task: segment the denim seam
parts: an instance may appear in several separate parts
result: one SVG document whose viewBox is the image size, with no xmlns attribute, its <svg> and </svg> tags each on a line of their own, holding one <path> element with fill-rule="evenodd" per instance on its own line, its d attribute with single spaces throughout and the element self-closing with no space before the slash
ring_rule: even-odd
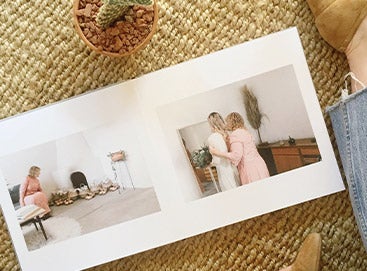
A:
<svg viewBox="0 0 367 271">
<path fill-rule="evenodd" d="M 354 174 L 352 162 L 352 151 L 353 151 L 350 144 L 350 130 L 348 118 L 349 118 L 346 105 L 344 102 L 340 104 L 343 112 L 343 121 L 344 127 L 346 134 L 346 145 L 347 163 L 349 175 L 350 180 L 348 185 L 351 189 L 353 194 L 353 198 L 352 203 L 354 206 L 357 210 L 358 217 L 357 222 L 362 232 L 364 237 L 362 239 L 365 243 L 365 239 L 367 231 L 365 223 L 364 217 L 361 213 L 361 209 L 360 207 L 361 203 L 358 196 L 355 195 L 357 195 L 355 183 L 354 178 Z M 353 204 L 354 201 L 355 204 Z"/>
<path fill-rule="evenodd" d="M 348 95 L 346 98 L 342 99 L 335 104 L 330 106 L 327 106 L 326 108 L 326 112 L 334 111 L 337 108 L 345 104 L 346 103 L 351 101 L 357 98 L 357 97 L 361 95 L 365 92 L 367 92 L 367 87 L 361 90 Z"/>
</svg>

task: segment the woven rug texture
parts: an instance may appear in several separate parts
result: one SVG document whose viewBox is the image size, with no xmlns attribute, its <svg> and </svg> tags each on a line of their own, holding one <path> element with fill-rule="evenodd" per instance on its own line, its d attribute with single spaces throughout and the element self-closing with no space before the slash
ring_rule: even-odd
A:
<svg viewBox="0 0 367 271">
<path fill-rule="evenodd" d="M 3 0 L 0 4 L 0 115 L 1 119 L 111 84 L 138 77 L 144 74 L 294 26 L 298 28 L 311 74 L 322 110 L 339 99 L 343 75 L 347 73 L 348 67 L 345 56 L 332 48 L 321 38 L 314 24 L 314 18 L 305 0 L 286 1 L 274 0 L 215 0 L 187 1 L 159 0 L 159 21 L 157 31 L 146 48 L 130 57 L 112 58 L 91 52 L 82 42 L 74 31 L 71 12 L 72 0 L 43 1 L 39 0 Z M 141 271 L 158 270 L 223 270 L 266 270 L 273 271 L 292 263 L 303 240 L 311 232 L 321 232 L 322 242 L 321 271 L 341 270 L 367 270 L 367 255 L 360 238 L 353 214 L 347 191 L 314 200 L 209 232 L 174 243 L 95 267 L 87 270 L 137 270 Z M 0 214 L 0 271 L 20 270 L 4 218 Z M 335 141 L 328 116 L 324 115 L 334 148 L 337 154 Z"/>
</svg>

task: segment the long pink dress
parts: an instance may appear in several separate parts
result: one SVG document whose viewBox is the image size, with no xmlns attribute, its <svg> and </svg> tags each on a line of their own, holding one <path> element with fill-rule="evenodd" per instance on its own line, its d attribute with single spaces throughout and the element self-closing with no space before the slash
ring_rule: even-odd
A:
<svg viewBox="0 0 367 271">
<path fill-rule="evenodd" d="M 242 185 L 262 179 L 269 177 L 269 172 L 265 162 L 257 151 L 255 143 L 252 136 L 247 130 L 243 129 L 237 129 L 231 133 L 229 137 L 230 143 L 230 152 L 227 153 L 226 156 L 233 164 L 237 166 L 239 172 L 240 178 Z"/>
<path fill-rule="evenodd" d="M 46 210 L 46 214 L 47 213 L 51 211 L 48 204 L 48 200 L 47 197 L 43 191 L 41 187 L 40 183 L 38 179 L 34 177 L 27 176 L 26 180 L 22 183 L 19 190 L 20 196 L 20 205 L 23 206 L 33 204 L 38 206 Z"/>
</svg>

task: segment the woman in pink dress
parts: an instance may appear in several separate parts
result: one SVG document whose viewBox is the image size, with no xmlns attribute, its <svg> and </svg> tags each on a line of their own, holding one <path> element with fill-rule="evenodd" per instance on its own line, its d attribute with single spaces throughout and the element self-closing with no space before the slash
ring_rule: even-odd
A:
<svg viewBox="0 0 367 271">
<path fill-rule="evenodd" d="M 215 148 L 210 148 L 210 152 L 214 155 L 227 158 L 235 165 L 237 166 L 239 173 L 242 185 L 269 177 L 269 172 L 264 161 L 258 152 L 252 136 L 245 128 L 244 121 L 241 115 L 236 112 L 231 112 L 226 118 L 226 129 L 231 132 L 229 138 L 230 152 L 221 152 Z"/>
<path fill-rule="evenodd" d="M 45 194 L 42 189 L 38 178 L 40 174 L 40 168 L 36 166 L 32 166 L 29 170 L 29 174 L 25 180 L 21 185 L 19 190 L 20 196 L 20 205 L 23 206 L 33 204 L 38 206 L 42 208 L 46 211 L 42 218 L 45 219 L 51 216 L 50 215 L 51 209 L 49 208 L 47 196 Z"/>
</svg>

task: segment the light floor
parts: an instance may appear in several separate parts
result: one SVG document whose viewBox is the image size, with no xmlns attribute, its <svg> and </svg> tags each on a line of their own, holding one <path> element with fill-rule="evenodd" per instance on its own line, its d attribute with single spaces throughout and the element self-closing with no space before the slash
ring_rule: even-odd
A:
<svg viewBox="0 0 367 271">
<path fill-rule="evenodd" d="M 52 217 L 59 217 L 64 216 L 75 219 L 81 226 L 82 230 L 82 234 L 84 234 L 140 217 L 156 212 L 160 211 L 160 207 L 155 193 L 153 188 L 137 188 L 135 189 L 129 189 L 121 190 L 120 194 L 118 190 L 111 192 L 109 192 L 104 195 L 98 195 L 89 200 L 79 199 L 70 205 L 52 206 Z"/>
<path fill-rule="evenodd" d="M 203 185 L 204 189 L 203 193 L 203 197 L 205 197 L 213 195 L 217 193 L 218 193 L 213 182 L 211 181 L 209 182 L 204 182 Z M 217 181 L 217 186 L 220 187 L 219 183 Z"/>
</svg>

